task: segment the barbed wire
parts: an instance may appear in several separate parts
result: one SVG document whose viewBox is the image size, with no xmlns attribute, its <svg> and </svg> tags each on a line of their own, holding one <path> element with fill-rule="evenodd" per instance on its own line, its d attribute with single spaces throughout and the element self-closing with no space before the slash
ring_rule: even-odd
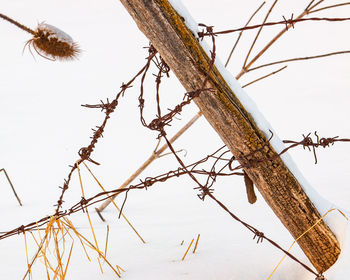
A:
<svg viewBox="0 0 350 280">
<path fill-rule="evenodd" d="M 285 25 L 287 31 L 290 27 L 295 28 L 294 24 L 296 23 L 303 22 L 313 21 L 314 22 L 339 22 L 350 21 L 350 17 L 342 18 L 329 18 L 325 17 L 321 18 L 319 17 L 303 18 L 299 18 L 293 19 L 293 15 L 292 13 L 291 18 L 288 19 L 283 16 L 283 20 L 279 21 L 271 22 L 267 22 L 260 24 L 242 27 L 234 29 L 231 29 L 213 32 L 211 33 L 207 31 L 202 31 L 198 32 L 198 36 L 201 37 L 216 35 L 220 35 L 227 34 L 244 31 L 248 30 L 252 30 L 263 27 L 268 26 Z"/>
<path fill-rule="evenodd" d="M 105 113 L 105 117 L 101 125 L 96 127 L 92 129 L 93 133 L 92 139 L 90 143 L 87 147 L 82 147 L 78 153 L 80 158 L 75 164 L 70 165 L 71 169 L 63 185 L 61 194 L 57 202 L 56 206 L 56 214 L 58 213 L 64 201 L 63 198 L 66 191 L 68 189 L 72 174 L 79 164 L 86 160 L 91 162 L 95 164 L 100 164 L 90 158 L 98 141 L 103 135 L 104 130 L 107 123 L 111 115 L 117 107 L 120 97 L 123 97 L 127 89 L 131 87 L 133 82 L 142 74 L 148 71 L 150 65 L 153 58 L 156 54 L 156 50 L 152 45 L 148 49 L 148 54 L 145 65 L 140 69 L 138 73 L 125 84 L 123 83 L 120 90 L 115 97 L 111 102 L 107 99 L 105 103 L 101 100 L 100 104 L 91 105 L 87 104 L 81 106 L 88 108 L 98 108 Z"/>
<path fill-rule="evenodd" d="M 232 156 L 228 158 L 229 151 L 224 146 L 202 159 L 186 166 L 168 139 L 165 129 L 181 111 L 203 92 L 214 92 L 212 88 L 206 86 L 215 63 L 216 51 L 215 36 L 224 33 L 213 31 L 213 27 L 203 24 L 199 25 L 205 29 L 199 37 L 210 36 L 212 43 L 212 47 L 208 69 L 200 88 L 184 94 L 183 101 L 163 116 L 160 104 L 160 84 L 163 77 L 169 75 L 170 68 L 151 44 L 148 48 L 148 54 L 145 64 L 129 82 L 122 84 L 121 89 L 113 100 L 91 105 L 85 103 L 84 107 L 101 109 L 105 116 L 102 124 L 94 129 L 92 139 L 89 145 L 80 149 L 77 164 L 73 164 L 63 185 L 61 193 L 56 205 L 56 209 L 53 215 L 56 219 L 62 218 L 84 210 L 94 204 L 109 199 L 115 195 L 124 193 L 125 197 L 121 208 L 120 215 L 127 201 L 129 191 L 147 189 L 157 183 L 161 183 L 173 178 L 185 175 L 189 176 L 197 185 L 194 189 L 199 190 L 198 197 L 203 200 L 208 196 L 233 218 L 254 234 L 253 239 L 260 243 L 265 240 L 283 252 L 310 272 L 318 277 L 322 276 L 279 245 L 256 228 L 241 219 L 232 212 L 219 200 L 214 195 L 213 186 L 218 177 L 229 176 L 244 176 L 244 173 L 238 171 L 253 167 L 265 161 L 274 161 L 289 150 L 298 146 L 305 148 L 313 152 L 317 164 L 316 149 L 320 147 L 326 148 L 332 146 L 337 142 L 350 142 L 350 139 L 336 137 L 326 138 L 319 138 L 317 132 L 313 133 L 317 136 L 315 141 L 310 137 L 311 133 L 304 135 L 301 141 L 285 140 L 283 142 L 290 145 L 279 153 L 270 158 L 260 159 L 255 159 L 239 164 L 240 160 Z M 117 189 L 98 193 L 89 198 L 83 198 L 65 211 L 61 210 L 64 202 L 63 198 L 66 191 L 69 187 L 72 175 L 79 164 L 85 161 L 89 161 L 94 164 L 100 164 L 90 158 L 98 141 L 103 135 L 104 130 L 111 114 L 115 111 L 120 97 L 124 96 L 127 89 L 131 87 L 133 82 L 141 75 L 141 84 L 139 99 L 140 123 L 151 130 L 159 132 L 158 139 L 163 137 L 180 166 L 179 168 L 154 177 L 147 177 L 139 183 L 123 189 Z M 151 122 L 147 123 L 144 116 L 144 82 L 152 63 L 157 67 L 158 71 L 155 75 L 157 112 L 156 117 Z M 0 234 L 0 240 L 28 231 L 36 230 L 50 221 L 51 216 L 46 216 L 41 219 Z M 294 20 L 292 18 L 283 22 L 285 24 L 293 24 L 300 21 L 311 20 L 316 20 L 315 18 Z M 202 164 L 210 162 L 208 161 L 213 160 L 209 169 L 199 168 Z M 258 27 L 248 26 L 243 29 L 229 30 L 225 32 L 235 32 Z M 202 184 L 197 176 L 207 176 Z M 280 22 L 265 23 L 265 25 L 283 24 Z M 233 168 L 232 164 L 237 161 L 238 165 Z M 273 138 L 273 132 L 267 143 Z M 349 20 L 349 18 L 340 20 Z"/>
</svg>

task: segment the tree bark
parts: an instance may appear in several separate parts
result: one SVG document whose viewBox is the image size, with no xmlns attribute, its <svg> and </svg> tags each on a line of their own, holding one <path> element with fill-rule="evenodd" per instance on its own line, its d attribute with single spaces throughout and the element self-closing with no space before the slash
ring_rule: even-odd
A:
<svg viewBox="0 0 350 280">
<path fill-rule="evenodd" d="M 217 93 L 207 92 L 201 93 L 199 97 L 195 98 L 196 103 L 206 118 L 241 164 L 246 164 L 255 160 L 263 160 L 273 157 L 277 159 L 264 161 L 244 169 L 256 186 L 270 207 L 295 239 L 316 223 L 320 216 L 317 210 L 305 193 L 299 183 L 280 158 L 276 157 L 276 153 L 264 135 L 216 68 L 214 67 L 206 87 L 215 89 Z M 173 8 L 167 0 L 120 0 L 135 21 L 139 28 L 149 39 L 175 74 L 187 91 L 192 91 L 200 89 L 208 72 L 210 59 L 201 47 L 196 38 L 186 26 L 184 20 Z M 325 272 L 336 260 L 340 253 L 340 246 L 334 235 L 325 223 L 322 221 L 297 241 L 299 245 L 318 272 Z"/>
</svg>

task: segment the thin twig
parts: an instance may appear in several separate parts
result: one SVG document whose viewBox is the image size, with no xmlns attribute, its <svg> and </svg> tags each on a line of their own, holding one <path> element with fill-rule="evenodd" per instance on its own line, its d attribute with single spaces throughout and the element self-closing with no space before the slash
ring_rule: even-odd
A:
<svg viewBox="0 0 350 280">
<path fill-rule="evenodd" d="M 315 0 L 311 0 L 311 2 L 309 2 L 309 3 L 305 9 L 306 10 L 310 10 L 311 5 L 312 5 Z"/>
<path fill-rule="evenodd" d="M 309 13 L 313 10 L 314 10 L 315 7 L 324 2 L 324 0 L 321 0 L 319 1 L 313 5 L 311 7 L 311 4 L 307 10 L 308 10 L 308 14 Z M 312 3 L 315 1 L 311 1 Z"/>
<path fill-rule="evenodd" d="M 228 64 L 235 49 L 239 42 L 242 35 L 244 31 L 243 29 L 239 34 L 239 35 L 229 55 L 225 64 L 225 66 L 226 68 Z M 265 0 L 251 16 L 244 27 L 247 27 L 248 25 L 254 17 L 264 5 L 266 3 Z"/>
<path fill-rule="evenodd" d="M 257 40 L 267 20 L 275 5 L 277 4 L 278 0 L 275 0 L 274 2 L 267 13 L 259 30 L 257 33 L 255 38 L 250 48 L 243 64 L 243 67 L 241 68 L 245 69 L 246 67 L 247 62 L 249 58 L 251 52 L 254 47 Z"/>
<path fill-rule="evenodd" d="M 20 205 L 21 206 L 23 206 L 20 199 L 17 194 L 13 185 L 5 169 L 3 168 L 1 169 L 0 170 L 0 174 L 3 171 L 11 187 L 16 198 Z"/>
<path fill-rule="evenodd" d="M 261 68 L 278 64 L 286 63 L 296 61 L 300 61 L 314 59 L 326 57 L 336 55 L 342 54 L 346 54 L 350 53 L 350 50 L 345 50 L 347 51 L 341 51 L 335 52 L 319 55 L 304 57 L 293 58 L 279 61 L 277 61 L 261 65 L 257 66 L 246 71 L 249 72 L 250 72 Z"/>
<path fill-rule="evenodd" d="M 287 28 L 282 29 L 272 40 L 268 43 L 266 45 L 245 67 L 245 68 L 241 70 L 241 72 L 237 74 L 236 79 L 238 79 L 245 74 L 248 69 L 250 69 L 251 66 L 275 43 L 292 25 L 293 24 L 289 24 L 285 27 Z M 311 8 L 309 7 L 302 12 L 296 19 L 297 20 L 301 19 L 302 18 L 308 14 L 312 9 L 318 5 L 323 2 L 322 0 L 312 6 Z"/>
<path fill-rule="evenodd" d="M 328 9 L 334 8 L 347 5 L 350 5 L 350 2 L 344 2 L 346 3 L 342 3 L 328 6 L 314 10 L 310 12 L 310 14 L 313 13 Z"/>
<path fill-rule="evenodd" d="M 279 72 L 287 68 L 287 65 L 275 71 L 263 76 L 248 83 L 242 86 L 242 88 L 244 88 L 254 83 L 266 78 Z M 251 68 L 250 72 L 252 70 Z"/>
</svg>

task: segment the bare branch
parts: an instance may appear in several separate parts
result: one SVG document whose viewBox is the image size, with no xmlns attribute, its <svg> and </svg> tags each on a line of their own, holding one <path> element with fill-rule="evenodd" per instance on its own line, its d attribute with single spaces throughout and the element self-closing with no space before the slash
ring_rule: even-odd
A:
<svg viewBox="0 0 350 280">
<path fill-rule="evenodd" d="M 341 51 L 335 52 L 319 55 L 304 57 L 293 58 L 279 61 L 277 61 L 261 65 L 257 66 L 246 71 L 249 72 L 262 68 L 278 64 L 286 63 L 290 62 L 307 60 L 320 58 L 337 55 L 350 53 L 350 50 L 345 50 L 347 51 Z"/>
<path fill-rule="evenodd" d="M 328 6 L 314 10 L 310 12 L 310 14 L 313 13 L 328 9 L 334 8 L 342 6 L 350 5 L 350 2 L 344 2 L 346 3 L 342 3 Z"/>
<path fill-rule="evenodd" d="M 285 66 L 277 70 L 266 75 L 261 77 L 246 84 L 241 87 L 244 88 L 254 83 L 266 78 L 279 72 L 287 68 L 287 66 Z"/>
<path fill-rule="evenodd" d="M 239 35 L 231 51 L 225 64 L 225 66 L 226 68 L 228 64 L 235 49 L 239 42 L 244 30 L 242 30 Z M 259 11 L 264 5 L 266 2 L 264 1 L 252 15 L 249 19 L 244 27 L 247 27 L 250 22 Z"/>
<path fill-rule="evenodd" d="M 246 65 L 249 58 L 251 52 L 261 32 L 263 27 L 267 20 L 275 5 L 277 4 L 278 0 L 275 0 L 271 7 L 267 13 L 264 19 L 263 23 L 260 28 L 250 48 L 243 64 L 243 69 L 246 68 Z"/>
</svg>

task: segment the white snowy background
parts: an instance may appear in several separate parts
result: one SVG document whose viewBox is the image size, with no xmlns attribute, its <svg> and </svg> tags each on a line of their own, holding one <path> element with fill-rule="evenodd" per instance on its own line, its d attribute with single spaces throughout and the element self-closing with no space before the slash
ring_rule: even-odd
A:
<svg viewBox="0 0 350 280">
<path fill-rule="evenodd" d="M 101 123 L 103 115 L 99 110 L 82 108 L 81 104 L 91 104 L 114 97 L 122 83 L 127 81 L 144 65 L 148 41 L 138 29 L 119 1 L 66 0 L 32 1 L 2 0 L 0 12 L 9 16 L 32 28 L 42 21 L 56 26 L 71 35 L 80 45 L 83 51 L 78 60 L 71 62 L 50 62 L 34 54 L 35 60 L 27 49 L 22 53 L 23 46 L 30 36 L 9 23 L 1 20 L 0 29 L 1 42 L 0 63 L 0 168 L 6 169 L 24 205 L 19 207 L 4 176 L 0 173 L 1 231 L 6 231 L 53 213 L 63 180 L 78 157 L 77 150 L 90 142 L 91 128 Z M 103 213 L 108 222 L 104 223 L 91 211 L 100 243 L 104 244 L 107 223 L 110 227 L 108 255 L 111 262 L 127 270 L 121 276 L 126 279 L 266 279 L 284 254 L 265 242 L 257 245 L 250 233 L 210 200 L 199 201 L 193 182 L 189 178 L 183 177 L 152 186 L 148 191 L 134 191 L 129 193 L 124 212 L 147 242 L 143 245 L 123 219 L 118 220 L 116 211 L 111 204 Z M 304 62 L 292 63 L 282 72 L 246 88 L 246 92 L 255 102 L 281 139 L 301 139 L 301 135 L 317 130 L 320 136 L 350 138 L 349 116 L 350 56 L 345 55 Z M 139 120 L 138 104 L 139 84 L 135 84 L 121 100 L 92 156 L 101 166 L 89 166 L 107 189 L 116 188 L 150 156 L 156 144 L 156 134 L 142 127 Z M 290 152 L 297 165 L 309 182 L 318 193 L 342 209 L 349 209 L 350 195 L 348 180 L 350 173 L 349 143 L 338 143 L 331 148 L 317 151 L 319 163 L 315 165 L 312 153 L 297 148 Z M 256 64 L 287 58 L 312 55 L 347 49 L 350 42 L 348 35 L 349 23 L 301 23 L 282 37 Z M 293 239 L 258 194 L 258 203 L 251 205 L 247 202 L 242 177 L 219 179 L 215 186 L 215 195 L 240 217 L 256 227 L 285 248 L 289 247 Z M 219 30 L 243 26 L 255 9 L 260 5 L 261 1 L 214 1 L 182 1 L 197 22 L 213 25 Z M 219 148 L 223 143 L 206 121 L 202 118 L 176 142 L 175 147 L 188 151 L 184 161 L 190 163 L 203 157 Z M 26 262 L 23 235 L 19 235 L 0 241 L 1 279 L 22 279 L 26 269 Z M 96 261 L 89 264 L 80 247 L 76 243 L 67 279 L 116 279 L 114 274 L 106 265 L 102 275 Z M 286 259 L 271 279 L 314 279 L 314 276 L 293 261 Z M 166 108 L 182 101 L 184 90 L 173 75 L 170 79 L 163 83 L 161 100 Z M 276 20 L 300 13 L 309 2 L 300 0 L 279 2 L 269 19 Z M 254 31 L 245 33 L 227 69 L 234 75 L 238 73 L 248 49 L 255 35 Z M 178 166 L 172 155 L 155 161 L 140 177 L 154 176 Z M 349 252 L 343 252 L 341 261 L 325 275 L 329 279 L 346 280 L 350 261 Z M 217 38 L 218 57 L 225 61 L 237 35 L 222 35 Z M 80 200 L 81 194 L 76 173 L 64 200 L 66 208 Z M 168 130 L 170 136 L 197 112 L 196 105 L 189 105 Z M 282 27 L 264 28 L 253 55 Z M 86 215 L 76 214 L 71 218 L 82 232 L 91 238 Z M 181 259 L 189 243 L 199 232 L 201 236 L 196 254 L 189 253 L 184 262 Z M 90 196 L 100 191 L 82 167 L 86 194 Z M 350 7 L 344 7 L 320 13 L 319 16 L 345 17 L 349 15 Z M 241 85 L 278 68 L 277 66 L 244 76 L 240 81 Z M 37 261 L 33 273 L 34 279 L 45 279 L 44 265 Z M 146 113 L 148 121 L 154 117 L 154 103 L 149 102 Z M 147 98 L 153 98 L 153 77 L 148 80 Z M 272 1 L 268 1 L 264 9 L 253 23 L 260 23 Z M 296 245 L 291 252 L 306 262 L 308 261 Z M 36 246 L 32 241 L 30 248 L 31 256 L 36 252 Z M 124 197 L 119 197 L 116 202 L 120 205 Z M 325 5 L 332 5 L 335 1 L 325 1 Z M 336 211 L 329 216 L 340 216 Z M 344 232 L 341 242 L 346 241 Z"/>
</svg>

